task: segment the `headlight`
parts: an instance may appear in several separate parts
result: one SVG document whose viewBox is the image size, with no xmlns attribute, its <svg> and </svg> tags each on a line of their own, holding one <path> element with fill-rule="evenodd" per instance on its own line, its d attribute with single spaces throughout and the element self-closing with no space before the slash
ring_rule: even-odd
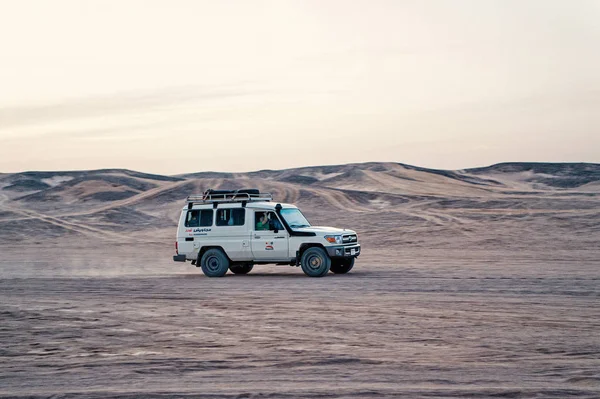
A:
<svg viewBox="0 0 600 399">
<path fill-rule="evenodd" d="M 342 236 L 340 235 L 328 235 L 323 237 L 329 242 L 332 243 L 341 244 L 342 242 Z"/>
</svg>

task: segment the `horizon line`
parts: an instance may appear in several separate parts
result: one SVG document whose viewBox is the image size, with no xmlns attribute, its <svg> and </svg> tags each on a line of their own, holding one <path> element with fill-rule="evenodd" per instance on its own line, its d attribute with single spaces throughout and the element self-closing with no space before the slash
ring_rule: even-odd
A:
<svg viewBox="0 0 600 399">
<path fill-rule="evenodd" d="M 453 172 L 494 167 L 494 166 L 510 164 L 534 164 L 577 165 L 585 164 L 590 165 L 600 165 L 600 163 L 590 162 L 563 162 L 525 161 L 508 161 L 485 165 L 465 168 L 453 169 L 445 169 L 424 167 L 395 161 L 366 161 L 364 162 L 353 162 L 338 164 L 309 165 L 278 169 L 264 169 L 245 171 L 229 172 L 225 172 L 214 170 L 210 170 L 180 173 L 176 174 L 162 174 L 145 172 L 133 169 L 116 167 L 110 168 L 86 169 L 56 170 L 27 170 L 16 172 L 0 172 L 0 175 L 22 174 L 31 173 L 72 173 L 83 172 L 116 171 L 128 171 L 150 175 L 170 177 L 178 177 L 188 175 L 206 173 L 235 174 L 246 174 L 262 172 L 277 172 L 301 169 L 327 167 L 374 164 L 394 164 L 413 168 L 436 171 L 446 171 Z"/>
</svg>

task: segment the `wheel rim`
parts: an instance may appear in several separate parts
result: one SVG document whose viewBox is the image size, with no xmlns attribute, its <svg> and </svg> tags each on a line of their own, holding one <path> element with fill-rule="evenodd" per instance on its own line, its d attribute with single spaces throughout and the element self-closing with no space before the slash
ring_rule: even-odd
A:
<svg viewBox="0 0 600 399">
<path fill-rule="evenodd" d="M 323 262 L 322 261 L 321 257 L 320 257 L 316 255 L 313 255 L 308 258 L 308 267 L 312 270 L 317 270 L 321 268 Z"/>
<path fill-rule="evenodd" d="M 213 256 L 212 256 L 207 259 L 206 264 L 208 270 L 212 271 L 216 271 L 219 269 L 220 265 L 220 263 L 217 257 Z"/>
</svg>

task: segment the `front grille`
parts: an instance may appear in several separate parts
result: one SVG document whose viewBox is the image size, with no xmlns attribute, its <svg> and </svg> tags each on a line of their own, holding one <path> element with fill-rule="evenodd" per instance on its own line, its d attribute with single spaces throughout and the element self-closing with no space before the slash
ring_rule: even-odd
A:
<svg viewBox="0 0 600 399">
<path fill-rule="evenodd" d="M 357 241 L 357 236 L 355 235 L 344 235 L 342 238 L 342 242 L 345 244 L 352 243 L 356 243 Z"/>
</svg>

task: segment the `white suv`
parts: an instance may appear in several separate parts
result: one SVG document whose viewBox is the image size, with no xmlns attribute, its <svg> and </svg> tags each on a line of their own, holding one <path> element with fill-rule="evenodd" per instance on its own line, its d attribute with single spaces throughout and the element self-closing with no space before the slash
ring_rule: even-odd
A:
<svg viewBox="0 0 600 399">
<path fill-rule="evenodd" d="M 271 194 L 262 194 L 255 189 L 233 191 L 209 190 L 202 195 L 190 195 L 180 217 L 176 240 L 176 254 L 172 260 L 180 262 L 190 261 L 202 270 L 207 277 L 223 277 L 229 270 L 236 274 L 245 274 L 251 271 L 255 264 L 271 264 L 301 266 L 306 276 L 317 277 L 325 276 L 330 270 L 334 273 L 347 273 L 352 269 L 361 249 L 355 231 L 328 227 L 313 227 L 295 205 L 273 203 Z"/>
</svg>

